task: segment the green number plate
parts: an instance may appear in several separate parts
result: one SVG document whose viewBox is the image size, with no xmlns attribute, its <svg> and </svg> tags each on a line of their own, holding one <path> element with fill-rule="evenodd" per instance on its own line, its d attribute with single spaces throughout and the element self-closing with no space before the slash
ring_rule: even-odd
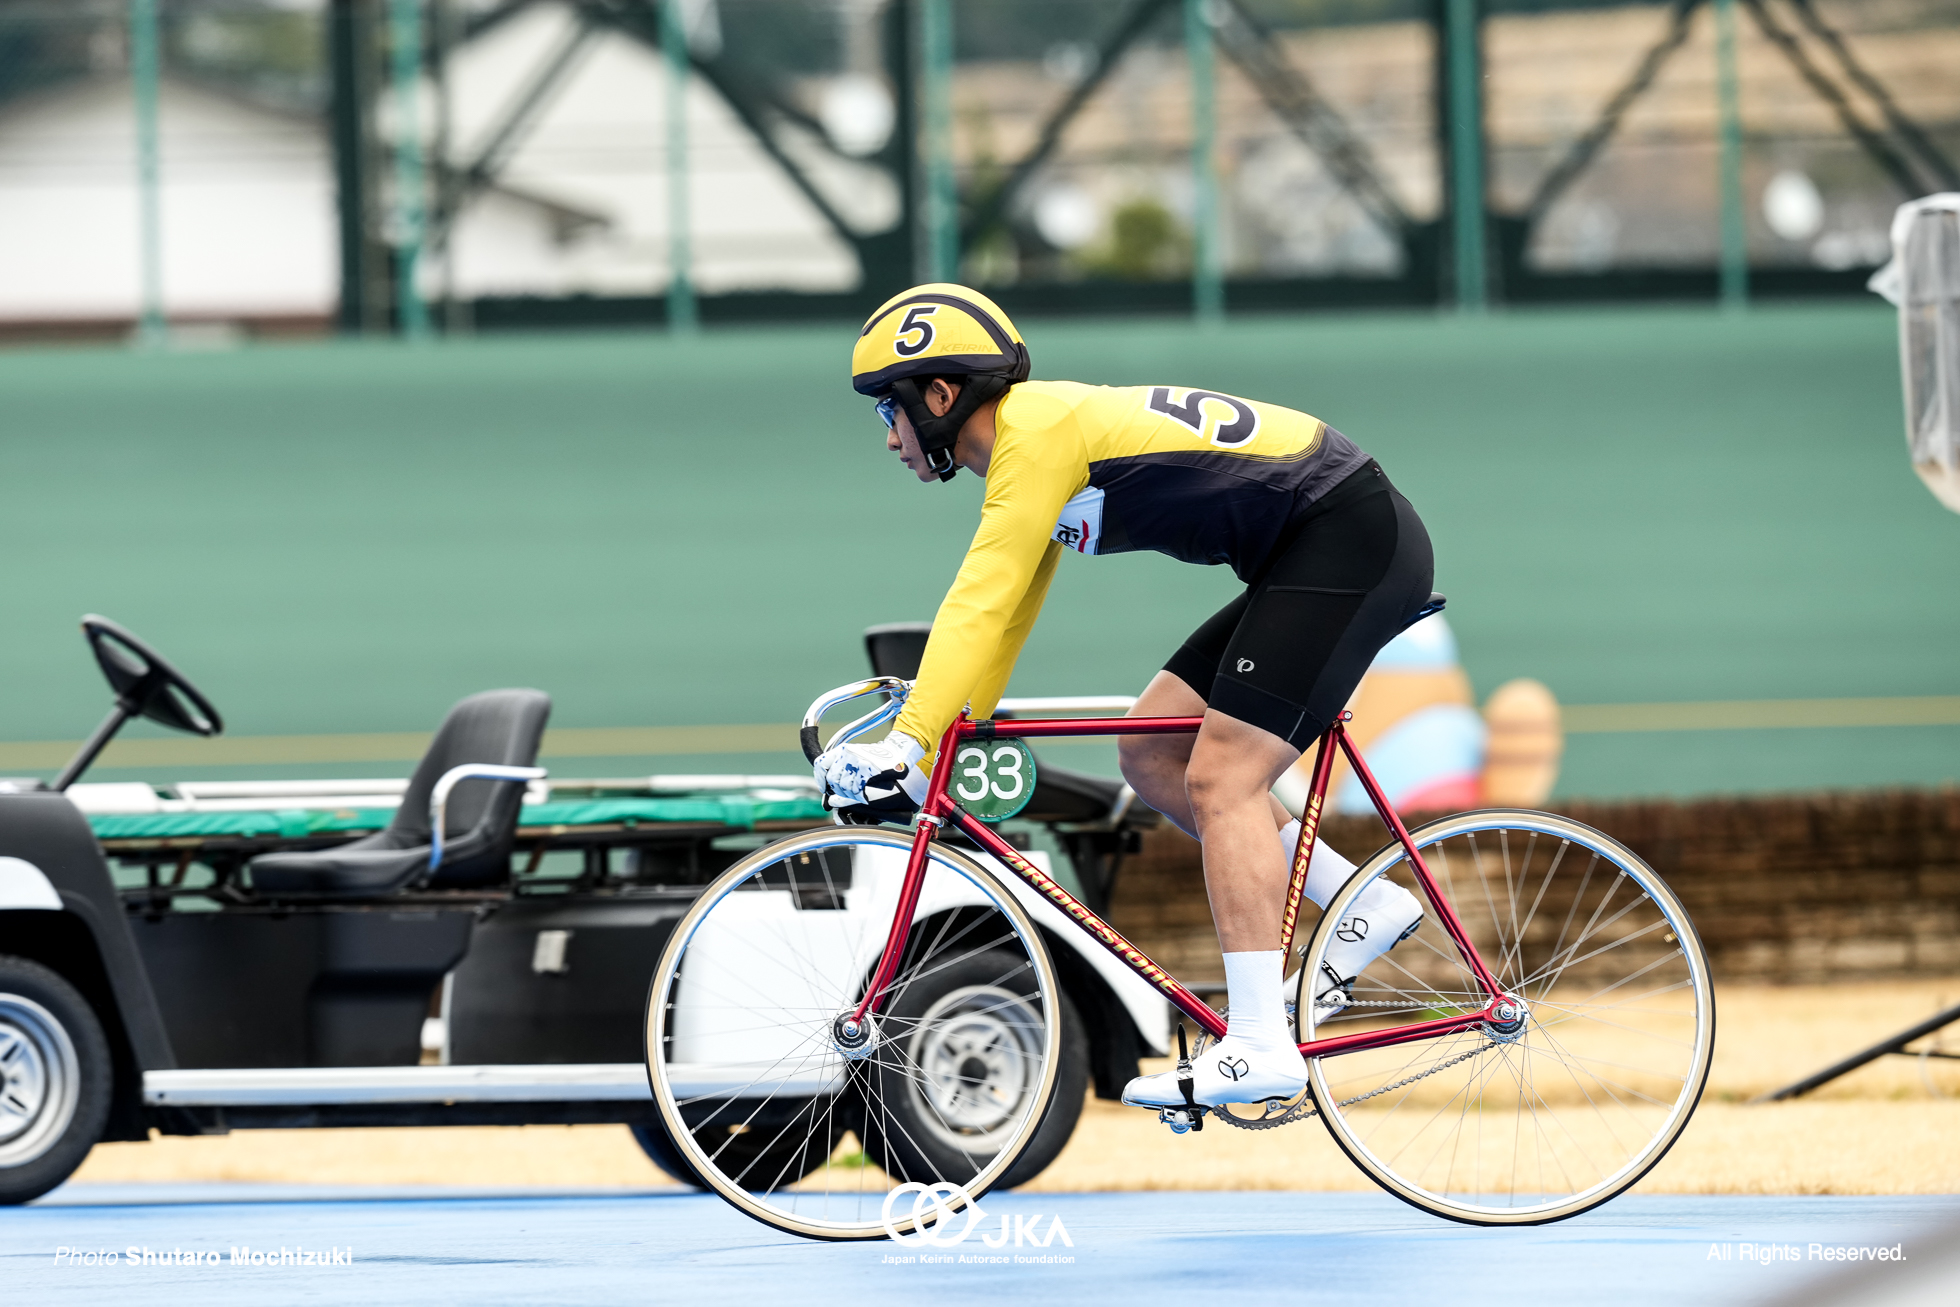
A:
<svg viewBox="0 0 1960 1307">
<path fill-rule="evenodd" d="M 961 744 L 956 752 L 948 791 L 963 810 L 983 822 L 995 823 L 1015 816 L 1029 803 L 1035 786 L 1036 768 L 1032 753 L 1020 739 L 997 739 L 988 741 L 970 740 Z"/>
</svg>

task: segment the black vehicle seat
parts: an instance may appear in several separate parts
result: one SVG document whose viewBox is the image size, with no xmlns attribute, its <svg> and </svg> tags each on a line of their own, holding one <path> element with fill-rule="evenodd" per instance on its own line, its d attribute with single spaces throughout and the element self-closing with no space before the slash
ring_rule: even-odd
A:
<svg viewBox="0 0 1960 1307">
<path fill-rule="evenodd" d="M 265 853 L 247 864 L 253 888 L 262 895 L 351 898 L 377 897 L 419 886 L 457 888 L 496 883 L 507 877 L 523 786 L 475 778 L 458 783 L 447 802 L 442 865 L 430 875 L 430 792 L 448 769 L 465 764 L 534 765 L 550 710 L 550 696 L 533 689 L 503 689 L 481 693 L 462 700 L 450 710 L 416 769 L 393 821 L 381 832 L 329 850 Z"/>
<path fill-rule="evenodd" d="M 1035 788 L 1028 804 L 1019 815 L 1029 821 L 1091 824 L 1115 820 L 1135 800 L 1121 780 L 1081 772 L 1041 762 L 1037 759 Z M 1136 803 L 1139 813 L 1149 811 Z"/>
</svg>

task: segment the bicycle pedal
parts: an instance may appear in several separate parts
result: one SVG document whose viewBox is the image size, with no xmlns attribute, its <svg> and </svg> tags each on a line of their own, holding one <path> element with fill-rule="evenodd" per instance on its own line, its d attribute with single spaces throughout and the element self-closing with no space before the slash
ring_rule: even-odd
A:
<svg viewBox="0 0 1960 1307">
<path fill-rule="evenodd" d="M 1204 1108 L 1200 1107 L 1193 1110 L 1178 1108 L 1161 1108 L 1159 1114 L 1159 1121 L 1170 1128 L 1174 1135 L 1183 1135 L 1189 1132 L 1202 1130 Z"/>
<path fill-rule="evenodd" d="M 1181 1134 L 1186 1130 L 1202 1131 L 1205 1108 L 1196 1103 L 1194 1095 L 1194 1073 L 1191 1065 L 1184 1026 L 1180 1021 L 1177 1030 L 1179 1056 L 1176 1069 L 1178 1086 L 1186 1106 L 1177 1113 L 1187 1122 L 1182 1129 L 1173 1123 L 1173 1132 Z"/>
</svg>

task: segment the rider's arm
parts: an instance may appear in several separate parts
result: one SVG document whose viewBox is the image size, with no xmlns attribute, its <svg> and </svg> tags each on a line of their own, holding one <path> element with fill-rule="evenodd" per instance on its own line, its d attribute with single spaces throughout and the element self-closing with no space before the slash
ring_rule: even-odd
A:
<svg viewBox="0 0 1960 1307">
<path fill-rule="evenodd" d="M 1005 688 L 1021 650 L 1038 616 L 1064 550 L 1062 543 L 1051 540 L 1039 563 L 1034 578 L 1007 626 L 992 662 L 970 696 L 971 708 L 976 718 L 991 717 Z"/>
<path fill-rule="evenodd" d="M 1079 434 L 1067 420 L 1051 425 L 1037 420 L 1046 414 L 1028 412 L 1033 421 L 1001 433 L 989 469 L 981 523 L 955 581 L 937 613 L 913 693 L 895 728 L 933 750 L 945 729 L 968 701 L 991 712 L 1038 611 L 1061 548 L 1051 540 L 1061 508 L 1087 481 L 1087 467 Z"/>
</svg>

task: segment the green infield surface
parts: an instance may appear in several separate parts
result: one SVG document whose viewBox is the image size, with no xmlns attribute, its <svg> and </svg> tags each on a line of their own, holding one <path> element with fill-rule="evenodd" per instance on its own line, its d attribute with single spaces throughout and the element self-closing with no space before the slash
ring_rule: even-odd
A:
<svg viewBox="0 0 1960 1307">
<path fill-rule="evenodd" d="M 980 483 L 919 486 L 882 450 L 882 427 L 846 381 L 849 325 L 725 331 L 686 341 L 639 333 L 255 347 L 213 354 L 41 349 L 0 355 L 0 534 L 9 561 L 0 772 L 34 771 L 95 724 L 108 698 L 74 624 L 83 611 L 107 613 L 161 648 L 221 706 L 235 741 L 132 741 L 97 778 L 399 774 L 451 701 L 485 687 L 534 684 L 555 696 L 552 770 L 562 775 L 800 766 L 789 724 L 815 694 L 866 670 L 859 632 L 871 623 L 931 617 L 977 520 Z M 1430 524 L 1451 619 L 1479 696 L 1514 675 L 1542 678 L 1568 706 L 1726 703 L 1706 730 L 1680 709 L 1577 713 L 1560 791 L 1599 796 L 1937 782 L 1959 774 L 1959 522 L 1919 486 L 1904 458 L 1893 313 L 1872 305 L 1518 312 L 1470 322 L 1425 314 L 1243 319 L 1211 333 L 1174 321 L 1025 322 L 1038 377 L 1203 386 L 1300 407 L 1325 418 L 1377 456 Z M 1067 560 L 1012 687 L 1020 695 L 1135 692 L 1196 623 L 1235 592 L 1230 573 L 1138 554 Z M 1064 766 L 1108 764 L 1106 744 L 1043 748 Z M 1778 703 L 1857 699 L 1836 716 Z"/>
</svg>

